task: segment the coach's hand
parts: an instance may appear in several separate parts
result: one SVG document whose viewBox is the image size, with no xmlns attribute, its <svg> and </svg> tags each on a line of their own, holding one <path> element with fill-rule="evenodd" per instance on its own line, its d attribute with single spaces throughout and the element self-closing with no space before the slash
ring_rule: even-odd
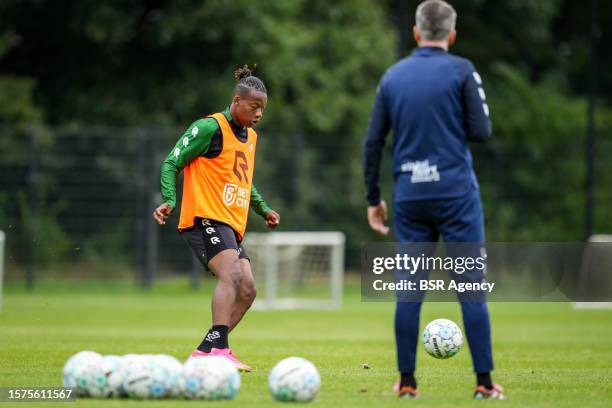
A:
<svg viewBox="0 0 612 408">
<path fill-rule="evenodd" d="M 368 206 L 367 213 L 368 220 L 369 224 L 372 229 L 380 234 L 385 235 L 389 234 L 389 227 L 384 224 L 387 220 L 387 209 L 385 201 L 381 200 L 379 204 L 375 206 Z"/>
<path fill-rule="evenodd" d="M 279 225 L 280 221 L 280 215 L 276 212 L 272 210 L 271 210 L 266 213 L 266 223 L 268 228 L 273 229 L 277 227 Z"/>
<path fill-rule="evenodd" d="M 172 207 L 167 203 L 164 203 L 157 207 L 153 213 L 153 217 L 157 222 L 157 223 L 161 225 L 165 224 L 166 219 L 170 216 L 173 211 L 174 208 Z"/>
</svg>

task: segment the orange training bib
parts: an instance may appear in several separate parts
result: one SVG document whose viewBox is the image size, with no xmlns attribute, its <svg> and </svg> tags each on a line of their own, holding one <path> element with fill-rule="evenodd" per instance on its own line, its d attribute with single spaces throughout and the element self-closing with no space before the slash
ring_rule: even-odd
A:
<svg viewBox="0 0 612 408">
<path fill-rule="evenodd" d="M 227 119 L 223 113 L 217 113 L 210 116 L 218 122 L 221 131 L 223 147 L 219 156 L 211 159 L 201 156 L 189 163 L 184 169 L 183 195 L 178 230 L 186 229 L 193 226 L 195 222 L 195 217 L 210 218 L 230 225 L 238 235 L 240 241 L 245 233 L 248 216 L 257 138 L 256 132 L 248 127 L 248 137 L 246 142 L 241 142 L 234 133 Z"/>
</svg>

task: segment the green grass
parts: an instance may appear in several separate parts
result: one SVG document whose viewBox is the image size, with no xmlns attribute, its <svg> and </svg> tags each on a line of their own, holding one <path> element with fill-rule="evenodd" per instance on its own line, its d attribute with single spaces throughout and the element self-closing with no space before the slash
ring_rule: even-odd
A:
<svg viewBox="0 0 612 408">
<path fill-rule="evenodd" d="M 396 378 L 392 319 L 393 303 L 360 303 L 357 285 L 347 289 L 343 310 L 331 312 L 311 311 L 250 312 L 231 338 L 231 345 L 240 357 L 257 368 L 256 372 L 242 375 L 242 388 L 233 402 L 207 403 L 207 406 L 234 406 L 267 407 L 274 404 L 266 388 L 267 374 L 276 361 L 287 356 L 298 355 L 312 360 L 321 372 L 322 388 L 313 407 L 390 407 L 414 404 L 420 406 L 476 406 L 493 403 L 471 400 L 474 379 L 467 347 L 451 360 L 436 360 L 419 351 L 417 376 L 422 397 L 416 401 L 399 400 L 391 393 L 391 385 Z M 69 356 L 82 349 L 91 349 L 103 354 L 148 353 L 169 353 L 182 360 L 194 347 L 210 324 L 209 303 L 210 280 L 199 292 L 190 291 L 184 281 L 164 283 L 147 293 L 136 291 L 131 283 L 99 284 L 48 284 L 33 293 L 27 293 L 15 286 L 8 286 L 0 316 L 0 386 L 60 386 L 62 365 Z M 612 399 L 612 311 L 598 310 L 579 311 L 564 303 L 498 303 L 490 305 L 496 366 L 493 378 L 505 386 L 509 399 L 499 404 L 509 406 L 611 406 Z M 78 400 L 75 405 L 93 407 L 153 406 L 157 407 L 204 404 L 200 402 L 176 401 Z M 452 303 L 426 303 L 423 308 L 422 325 L 435 318 L 444 317 L 460 322 L 459 306 Z M 34 407 L 59 406 L 54 404 L 35 403 Z M 371 368 L 367 370 L 361 367 L 366 362 Z"/>
</svg>

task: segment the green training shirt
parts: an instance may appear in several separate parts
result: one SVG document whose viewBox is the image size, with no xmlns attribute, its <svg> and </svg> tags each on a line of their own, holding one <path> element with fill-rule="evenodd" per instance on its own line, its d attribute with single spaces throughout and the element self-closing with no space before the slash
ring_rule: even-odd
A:
<svg viewBox="0 0 612 408">
<path fill-rule="evenodd" d="M 220 132 L 218 124 L 214 118 L 201 118 L 192 123 L 177 142 L 164 161 L 161 168 L 161 191 L 164 202 L 175 208 L 176 206 L 176 182 L 178 173 L 183 170 L 185 166 L 198 157 L 208 153 L 215 135 Z M 265 219 L 267 214 L 271 209 L 259 193 L 253 184 L 251 190 L 250 208 Z M 228 107 L 223 113 L 233 127 L 236 127 Z"/>
</svg>

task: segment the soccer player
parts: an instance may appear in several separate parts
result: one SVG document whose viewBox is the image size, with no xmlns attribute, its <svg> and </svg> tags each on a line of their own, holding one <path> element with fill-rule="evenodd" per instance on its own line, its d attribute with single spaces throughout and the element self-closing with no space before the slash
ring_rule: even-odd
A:
<svg viewBox="0 0 612 408">
<path fill-rule="evenodd" d="M 427 0 L 418 5 L 413 33 L 418 46 L 411 55 L 392 66 L 381 79 L 371 115 L 364 147 L 364 166 L 368 205 L 368 220 L 372 229 L 384 235 L 388 233 L 386 204 L 381 198 L 378 182 L 382 150 L 387 132 L 393 129 L 393 169 L 395 185 L 393 197 L 393 218 L 395 233 L 398 241 L 407 243 L 436 242 L 441 234 L 446 243 L 457 242 L 485 243 L 484 222 L 479 191 L 467 142 L 484 142 L 490 137 L 491 129 L 488 107 L 480 76 L 469 61 L 449 53 L 448 49 L 455 41 L 456 12 L 447 2 L 440 0 Z M 493 383 L 490 374 L 493 369 L 489 316 L 486 301 L 464 301 L 460 298 L 465 329 L 471 352 L 477 385 L 474 395 L 477 399 L 503 399 L 502 387 Z M 395 326 L 398 366 L 401 375 L 396 388 L 400 397 L 417 397 L 417 383 L 414 376 L 421 301 L 405 302 L 398 301 L 396 307 Z"/>
<path fill-rule="evenodd" d="M 271 209 L 258 192 L 252 182 L 257 139 L 257 135 L 253 128 L 262 118 L 267 102 L 267 91 L 263 82 L 251 74 L 251 70 L 246 66 L 235 71 L 236 84 L 232 103 L 226 110 L 195 121 L 185 132 L 164 161 L 161 170 L 161 186 L 164 203 L 154 210 L 153 217 L 160 224 L 164 224 L 176 206 L 176 181 L 179 171 L 184 170 L 183 194 L 178 229 L 204 267 L 216 277 L 217 281 L 212 300 L 212 325 L 191 357 L 221 356 L 228 359 L 241 371 L 252 371 L 251 367 L 241 362 L 229 348 L 228 334 L 240 321 L 255 299 L 255 284 L 248 256 L 241 243 L 245 232 L 249 207 L 264 218 L 269 228 L 276 228 L 281 220 L 279 214 Z"/>
</svg>

